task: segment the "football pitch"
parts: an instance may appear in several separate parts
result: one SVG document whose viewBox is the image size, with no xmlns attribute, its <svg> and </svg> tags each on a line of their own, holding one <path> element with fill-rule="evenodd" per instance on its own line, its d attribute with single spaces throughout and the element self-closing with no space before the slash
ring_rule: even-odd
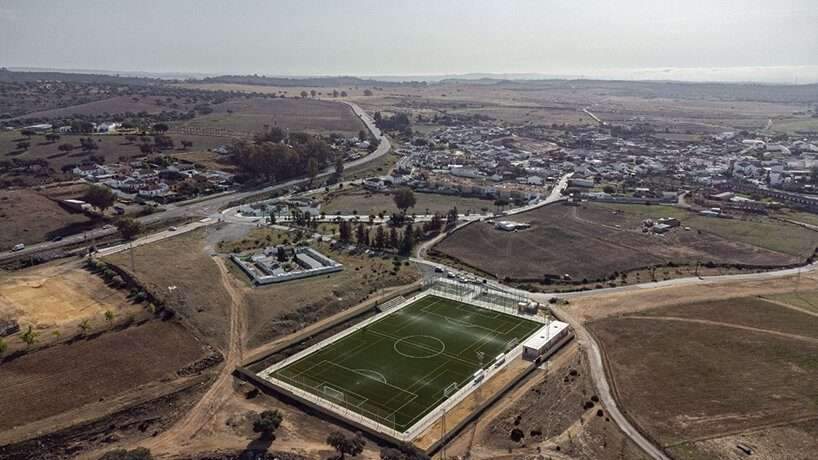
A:
<svg viewBox="0 0 818 460">
<path fill-rule="evenodd" d="M 448 299 L 430 295 L 391 313 L 324 347 L 271 373 L 271 377 L 297 387 L 400 432 L 406 431 L 458 389 L 472 384 L 474 373 L 493 364 L 496 357 L 521 342 L 544 325 L 538 322 Z"/>
</svg>

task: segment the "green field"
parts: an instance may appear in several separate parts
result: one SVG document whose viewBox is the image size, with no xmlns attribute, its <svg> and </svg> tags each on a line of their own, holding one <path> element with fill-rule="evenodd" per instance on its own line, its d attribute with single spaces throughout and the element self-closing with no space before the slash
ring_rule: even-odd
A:
<svg viewBox="0 0 818 460">
<path fill-rule="evenodd" d="M 492 364 L 495 357 L 511 348 L 514 343 L 523 341 L 543 325 L 537 322 L 435 296 L 427 296 L 362 328 L 343 338 L 272 373 L 272 377 L 308 391 L 401 432 L 405 431 L 440 404 L 457 388 L 470 385 L 475 372 Z"/>
</svg>

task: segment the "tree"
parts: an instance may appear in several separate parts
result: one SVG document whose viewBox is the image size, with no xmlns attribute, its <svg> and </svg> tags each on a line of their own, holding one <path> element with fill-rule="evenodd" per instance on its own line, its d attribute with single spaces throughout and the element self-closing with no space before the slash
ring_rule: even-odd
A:
<svg viewBox="0 0 818 460">
<path fill-rule="evenodd" d="M 75 147 L 71 144 L 69 143 L 65 143 L 58 146 L 58 150 L 66 153 L 70 153 L 74 148 Z"/>
<path fill-rule="evenodd" d="M 320 171 L 320 166 L 318 162 L 315 158 L 309 158 L 307 165 L 307 171 L 310 182 L 311 185 L 314 180 Z"/>
<path fill-rule="evenodd" d="M 351 238 L 351 230 L 349 221 L 342 220 L 339 224 L 339 240 L 343 242 L 349 242 Z"/>
<path fill-rule="evenodd" d="M 385 242 L 386 236 L 382 225 L 376 228 L 373 244 L 374 248 L 379 249 L 383 249 L 385 245 L 386 241 Z"/>
<path fill-rule="evenodd" d="M 153 458 L 151 452 L 146 448 L 140 447 L 132 450 L 118 449 L 108 452 L 102 456 L 99 460 L 152 460 Z"/>
<path fill-rule="evenodd" d="M 253 431 L 257 433 L 261 433 L 262 437 L 267 438 L 273 438 L 275 432 L 279 427 L 283 418 L 281 414 L 278 410 L 265 410 L 259 414 L 253 424 Z"/>
<path fill-rule="evenodd" d="M 369 242 L 368 233 L 363 223 L 359 223 L 356 228 L 356 241 L 358 245 L 364 246 L 368 246 Z"/>
<path fill-rule="evenodd" d="M 403 233 L 403 237 L 401 241 L 400 254 L 406 256 L 410 255 L 414 246 L 414 233 L 413 226 L 411 222 L 407 223 Z"/>
<path fill-rule="evenodd" d="M 287 256 L 286 251 L 283 246 L 278 246 L 276 253 L 276 257 L 278 262 L 284 262 L 287 260 Z"/>
<path fill-rule="evenodd" d="M 311 90 L 310 93 L 311 97 L 316 97 L 317 92 L 315 91 L 317 90 Z"/>
<path fill-rule="evenodd" d="M 7 350 L 8 346 L 5 341 L 1 338 L 0 339 L 0 355 L 1 355 Z"/>
<path fill-rule="evenodd" d="M 365 141 L 368 137 L 366 131 L 362 129 L 361 129 L 358 134 L 358 137 L 361 142 Z"/>
<path fill-rule="evenodd" d="M 336 157 L 335 164 L 335 174 L 339 179 L 342 177 L 344 170 L 344 164 L 343 159 L 340 155 Z"/>
<path fill-rule="evenodd" d="M 34 130 L 30 129 L 24 129 L 19 133 L 24 136 L 28 138 L 30 140 L 32 136 L 33 136 L 37 133 Z"/>
<path fill-rule="evenodd" d="M 301 98 L 306 98 L 308 95 L 307 91 L 303 90 L 300 93 Z"/>
<path fill-rule="evenodd" d="M 78 324 L 79 329 L 81 330 L 81 334 L 85 335 L 90 328 L 90 326 L 89 321 L 86 319 L 84 320 Z"/>
<path fill-rule="evenodd" d="M 402 188 L 393 192 L 393 200 L 397 208 L 401 210 L 404 215 L 406 214 L 406 210 L 415 206 L 416 200 L 414 194 L 412 190 L 408 188 Z"/>
<path fill-rule="evenodd" d="M 372 96 L 373 94 L 373 92 L 369 89 L 365 89 L 363 93 L 364 96 Z"/>
<path fill-rule="evenodd" d="M 105 320 L 110 324 L 112 323 L 115 317 L 115 315 L 112 311 L 108 310 L 107 309 L 104 313 Z"/>
<path fill-rule="evenodd" d="M 142 232 L 143 228 L 142 224 L 140 222 L 130 218 L 122 218 L 117 221 L 116 224 L 118 230 L 121 234 L 123 238 L 127 240 L 131 240 L 135 238 L 138 234 Z"/>
<path fill-rule="evenodd" d="M 169 130 L 169 126 L 167 124 L 163 123 L 157 123 L 152 126 L 153 130 L 161 134 L 163 134 Z"/>
<path fill-rule="evenodd" d="M 103 212 L 108 208 L 112 206 L 116 200 L 115 194 L 108 188 L 104 186 L 92 185 L 86 192 L 81 199 L 86 202 L 97 208 Z"/>
<path fill-rule="evenodd" d="M 36 341 L 37 337 L 37 333 L 33 331 L 32 327 L 33 326 L 29 325 L 27 331 L 22 334 L 21 339 L 26 345 L 28 347 L 32 346 Z"/>
<path fill-rule="evenodd" d="M 31 143 L 27 141 L 17 142 L 16 147 L 20 150 L 26 150 L 30 147 Z"/>
<path fill-rule="evenodd" d="M 347 97 L 347 92 L 345 91 L 341 91 L 341 97 Z"/>
<path fill-rule="evenodd" d="M 60 139 L 60 135 L 55 133 L 50 133 L 45 135 L 45 137 L 49 142 L 54 143 Z"/>
<path fill-rule="evenodd" d="M 154 149 L 154 148 L 153 144 L 144 143 L 139 146 L 140 150 L 140 152 L 146 155 L 153 153 Z"/>
<path fill-rule="evenodd" d="M 398 249 L 399 245 L 399 241 L 398 234 L 396 228 L 392 227 L 393 228 L 390 228 L 389 236 L 388 245 L 390 248 Z"/>
<path fill-rule="evenodd" d="M 182 140 L 181 143 L 182 147 L 186 150 L 192 147 L 193 146 L 193 142 L 189 140 Z"/>
<path fill-rule="evenodd" d="M 351 438 L 340 432 L 335 431 L 330 433 L 325 442 L 339 453 L 339 458 L 343 460 L 346 455 L 356 456 L 363 452 L 363 449 L 366 443 L 359 433 L 352 437 Z"/>
</svg>

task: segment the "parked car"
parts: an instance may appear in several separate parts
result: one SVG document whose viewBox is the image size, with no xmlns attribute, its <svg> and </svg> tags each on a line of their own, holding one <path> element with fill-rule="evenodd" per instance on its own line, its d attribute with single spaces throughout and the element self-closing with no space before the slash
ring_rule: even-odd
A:
<svg viewBox="0 0 818 460">
<path fill-rule="evenodd" d="M 176 226 L 172 226 L 168 228 L 168 231 L 176 231 L 177 229 L 177 227 Z"/>
<path fill-rule="evenodd" d="M 16 244 L 12 249 L 12 251 L 16 252 L 25 249 L 25 245 L 22 243 L 18 243 L 20 244 Z"/>
</svg>

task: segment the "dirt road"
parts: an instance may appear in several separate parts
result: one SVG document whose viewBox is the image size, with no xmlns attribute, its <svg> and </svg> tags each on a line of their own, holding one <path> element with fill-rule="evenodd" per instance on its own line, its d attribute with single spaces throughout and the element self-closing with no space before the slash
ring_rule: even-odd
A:
<svg viewBox="0 0 818 460">
<path fill-rule="evenodd" d="M 600 349 L 596 341 L 587 330 L 583 324 L 558 305 L 551 306 L 555 316 L 571 325 L 582 348 L 587 351 L 589 359 L 589 366 L 594 384 L 597 389 L 597 393 L 603 405 L 607 410 L 609 415 L 624 433 L 646 453 L 655 459 L 662 460 L 671 460 L 666 454 L 638 431 L 624 415 L 620 410 L 610 388 L 607 378 Z"/>
<path fill-rule="evenodd" d="M 186 446 L 190 445 L 232 395 L 233 371 L 242 361 L 244 350 L 244 342 L 246 335 L 246 323 L 244 317 L 244 302 L 241 294 L 234 284 L 234 280 L 228 271 L 223 259 L 219 257 L 212 258 L 219 268 L 224 286 L 231 299 L 230 309 L 229 332 L 227 349 L 223 351 L 225 358 L 224 365 L 216 380 L 200 400 L 185 417 L 159 436 L 145 441 L 142 445 L 155 453 L 170 451 L 179 451 Z"/>
</svg>

